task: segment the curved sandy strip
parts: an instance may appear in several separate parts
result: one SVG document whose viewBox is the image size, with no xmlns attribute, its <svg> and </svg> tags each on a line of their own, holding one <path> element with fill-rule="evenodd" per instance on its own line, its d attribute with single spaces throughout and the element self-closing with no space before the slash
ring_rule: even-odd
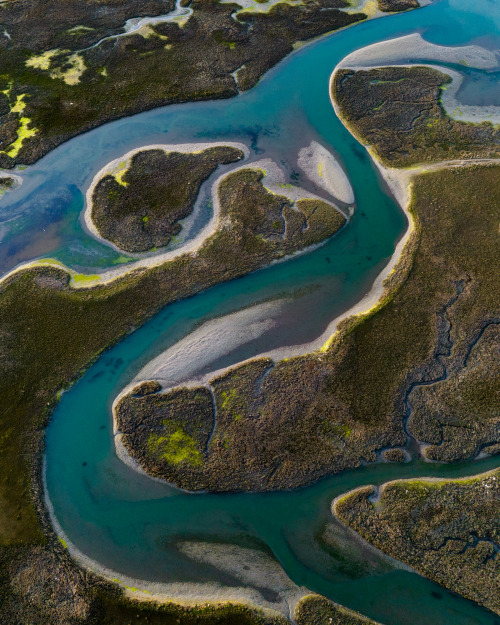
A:
<svg viewBox="0 0 500 625">
<path fill-rule="evenodd" d="M 235 348 L 246 344 L 270 330 L 276 325 L 272 317 L 278 314 L 283 305 L 283 300 L 255 305 L 234 313 L 208 321 L 176 343 L 164 352 L 146 364 L 134 378 L 129 387 L 135 387 L 140 381 L 157 379 L 164 387 L 172 387 L 187 383 L 195 378 L 197 372 L 206 368 L 214 361 L 232 352 Z"/>
<path fill-rule="evenodd" d="M 240 150 L 244 153 L 244 158 L 248 158 L 250 151 L 244 144 L 233 142 L 214 142 L 212 143 L 159 144 L 149 145 L 132 149 L 124 155 L 113 160 L 103 167 L 100 171 L 96 173 L 91 183 L 86 192 L 86 204 L 83 214 L 83 218 L 86 228 L 91 235 L 102 243 L 113 248 L 122 253 L 133 257 L 142 258 L 148 253 L 137 254 L 131 253 L 121 249 L 108 240 L 102 237 L 92 219 L 92 211 L 93 195 L 96 187 L 103 178 L 108 175 L 115 176 L 126 171 L 130 165 L 132 159 L 137 153 L 153 150 L 161 150 L 166 154 L 170 153 L 197 154 L 211 148 L 222 147 L 232 147 Z M 196 209 L 196 202 L 195 207 L 194 213 Z"/>
<path fill-rule="evenodd" d="M 253 609 L 260 609 L 269 616 L 283 615 L 287 618 L 293 617 L 296 604 L 303 597 L 311 593 L 307 588 L 298 586 L 291 581 L 277 561 L 259 551 L 230 544 L 211 544 L 200 542 L 185 542 L 180 544 L 180 550 L 192 561 L 209 564 L 241 581 L 241 586 L 231 587 L 215 582 L 196 583 L 182 582 L 160 583 L 137 579 L 117 573 L 85 555 L 70 540 L 59 523 L 48 494 L 46 480 L 46 465 L 44 460 L 42 475 L 44 494 L 44 501 L 52 525 L 61 543 L 68 551 L 78 565 L 120 586 L 129 598 L 141 601 L 164 603 L 169 602 L 188 607 L 199 607 L 233 605 L 243 605 Z M 277 594 L 279 599 L 274 602 L 265 597 L 269 591 Z"/>
<path fill-rule="evenodd" d="M 499 54 L 476 45 L 460 46 L 441 46 L 425 41 L 418 32 L 369 45 L 353 52 L 342 59 L 336 67 L 335 71 L 342 68 L 347 69 L 364 69 L 410 62 L 416 59 L 424 61 L 428 60 L 465 65 L 481 69 L 495 69 L 499 63 Z"/>
<path fill-rule="evenodd" d="M 332 196 L 344 204 L 353 204 L 355 200 L 353 188 L 344 170 L 334 155 L 316 141 L 312 141 L 310 145 L 301 149 L 298 158 L 298 166 L 314 184 L 326 191 Z"/>
</svg>

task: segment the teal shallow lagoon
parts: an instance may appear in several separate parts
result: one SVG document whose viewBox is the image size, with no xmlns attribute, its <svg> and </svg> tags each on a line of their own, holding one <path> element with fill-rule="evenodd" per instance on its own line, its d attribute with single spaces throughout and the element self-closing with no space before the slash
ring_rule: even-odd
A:
<svg viewBox="0 0 500 625">
<path fill-rule="evenodd" d="M 269 73 L 253 91 L 232 100 L 171 107 L 111 124 L 63 145 L 30 170 L 22 190 L 24 218 L 29 219 L 30 191 L 41 198 L 41 209 L 65 224 L 68 235 L 56 256 L 71 264 L 85 265 L 89 258 L 101 265 L 108 252 L 79 234 L 77 217 L 82 206 L 81 193 L 92 176 L 103 164 L 142 143 L 215 139 L 248 140 L 257 156 L 271 156 L 293 173 L 297 150 L 314 138 L 338 151 L 356 191 L 357 211 L 349 227 L 323 247 L 310 254 L 217 287 L 189 300 L 168 307 L 151 321 L 107 353 L 61 399 L 47 433 L 47 489 L 58 520 L 68 537 L 83 553 L 118 572 L 145 580 L 202 581 L 219 578 L 217 570 L 194 563 L 181 555 L 175 547 L 177 537 L 243 544 L 250 540 L 267 546 L 294 581 L 391 625 L 403 625 L 424 622 L 460 625 L 498 622 L 495 617 L 471 603 L 454 596 L 414 574 L 400 570 L 360 569 L 348 548 L 342 559 L 329 553 L 319 538 L 324 525 L 330 522 L 329 504 L 336 495 L 363 483 L 378 483 L 399 477 L 426 475 L 456 476 L 485 470 L 499 464 L 493 459 L 454 466 L 414 464 L 404 466 L 374 465 L 333 477 L 308 488 L 288 493 L 213 496 L 184 494 L 134 473 L 116 458 L 112 444 L 110 406 L 117 393 L 147 360 L 184 336 L 199 322 L 268 299 L 294 296 L 271 333 L 228 355 L 226 365 L 275 346 L 305 342 L 318 336 L 330 320 L 359 300 L 390 256 L 405 227 L 405 219 L 384 190 L 366 154 L 335 118 L 327 95 L 328 78 L 335 64 L 350 51 L 378 40 L 421 29 L 425 38 L 441 44 L 462 44 L 498 32 L 498 7 L 484 0 L 471 6 L 466 2 L 441 2 L 420 11 L 370 22 L 305 47 Z"/>
</svg>

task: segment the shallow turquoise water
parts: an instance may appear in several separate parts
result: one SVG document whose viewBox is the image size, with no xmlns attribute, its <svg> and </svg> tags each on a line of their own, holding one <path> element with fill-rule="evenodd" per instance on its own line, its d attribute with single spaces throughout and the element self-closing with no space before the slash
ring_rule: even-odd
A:
<svg viewBox="0 0 500 625">
<path fill-rule="evenodd" d="M 384 190 L 366 154 L 335 118 L 328 97 L 328 78 L 335 64 L 350 51 L 373 42 L 419 30 L 430 41 L 443 44 L 465 44 L 477 39 L 492 45 L 499 40 L 500 10 L 497 2 L 443 1 L 419 11 L 362 24 L 309 45 L 268 73 L 254 90 L 233 100 L 172 106 L 109 124 L 61 146 L 28 171 L 25 186 L 1 207 L 20 214 L 18 229 L 28 257 L 37 246 L 33 234 L 42 223 L 55 224 L 57 257 L 73 265 L 89 266 L 112 262 L 114 254 L 86 237 L 77 223 L 86 184 L 105 163 L 137 145 L 159 142 L 173 143 L 194 140 L 242 140 L 251 144 L 256 157 L 271 156 L 293 173 L 298 149 L 314 138 L 337 151 L 355 187 L 357 211 L 349 226 L 325 246 L 310 254 L 217 287 L 188 300 L 170 306 L 106 354 L 61 399 L 47 433 L 47 487 L 57 517 L 67 536 L 82 552 L 122 574 L 158 581 L 218 579 L 217 570 L 191 563 L 176 550 L 175 539 L 184 537 L 246 544 L 250 539 L 268 547 L 293 580 L 390 625 L 437 623 L 445 625 L 492 624 L 499 620 L 470 602 L 451 595 L 415 574 L 369 566 L 359 568 L 353 552 L 331 555 L 317 536 L 330 520 L 329 506 L 333 497 L 357 485 L 416 475 L 461 475 L 496 466 L 499 461 L 489 460 L 454 466 L 413 464 L 405 466 L 373 465 L 332 477 L 306 489 L 279 494 L 187 495 L 138 475 L 116 459 L 111 441 L 110 405 L 121 388 L 146 361 L 184 336 L 199 322 L 267 299 L 295 296 L 276 319 L 277 329 L 228 355 L 225 365 L 276 346 L 313 340 L 333 318 L 360 298 L 390 256 L 405 227 L 405 219 Z M 15 255 L 4 256 L 5 269 Z M 16 254 L 23 251 L 18 240 Z"/>
</svg>

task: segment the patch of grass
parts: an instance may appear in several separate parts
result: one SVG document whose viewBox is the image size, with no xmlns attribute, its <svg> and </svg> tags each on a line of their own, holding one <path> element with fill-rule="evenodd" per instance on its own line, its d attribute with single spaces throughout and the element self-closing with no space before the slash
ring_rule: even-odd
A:
<svg viewBox="0 0 500 625">
<path fill-rule="evenodd" d="M 242 158 L 244 154 L 236 148 L 219 146 L 196 153 L 165 152 L 158 149 L 138 152 L 131 159 L 129 164 L 120 164 L 118 172 L 113 175 L 106 175 L 96 185 L 92 199 L 91 217 L 101 235 L 127 252 L 142 252 L 167 245 L 173 236 L 180 231 L 179 221 L 191 213 L 201 185 L 215 170 L 219 165 L 234 162 Z"/>
<path fill-rule="evenodd" d="M 150 434 L 148 440 L 148 452 L 153 455 L 161 457 L 161 459 L 174 466 L 183 463 L 193 466 L 198 466 L 202 463 L 200 451 L 197 448 L 195 441 L 181 428 L 180 428 L 168 436 L 164 436 L 156 434 Z"/>
<path fill-rule="evenodd" d="M 350 610 L 319 595 L 308 595 L 299 601 L 295 610 L 295 622 L 299 625 L 377 625 L 376 622 L 352 610 Z"/>
</svg>

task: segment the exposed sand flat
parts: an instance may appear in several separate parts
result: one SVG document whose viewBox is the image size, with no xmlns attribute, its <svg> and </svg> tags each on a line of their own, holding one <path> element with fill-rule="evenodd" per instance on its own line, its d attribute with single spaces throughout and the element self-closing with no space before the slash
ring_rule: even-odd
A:
<svg viewBox="0 0 500 625">
<path fill-rule="evenodd" d="M 200 373 L 213 362 L 230 353 L 235 349 L 250 342 L 275 326 L 273 317 L 278 315 L 283 304 L 283 300 L 257 305 L 223 317 L 217 318 L 207 322 L 180 341 L 151 361 L 138 373 L 131 384 L 130 388 L 145 380 L 157 380 L 165 387 L 173 387 L 194 379 L 200 380 Z"/>
<path fill-rule="evenodd" d="M 495 125 L 500 124 L 500 106 L 488 105 L 489 106 L 469 105 L 460 103 L 457 98 L 457 93 L 464 80 L 464 76 L 458 72 L 445 67 L 435 66 L 430 66 L 448 75 L 452 78 L 452 83 L 446 86 L 446 88 L 441 90 L 441 101 L 448 115 L 454 119 L 465 122 L 475 123 L 490 122 Z"/>
<path fill-rule="evenodd" d="M 150 582 L 125 576 L 104 566 L 85 555 L 71 542 L 59 523 L 47 492 L 44 463 L 43 472 L 44 500 L 53 527 L 62 543 L 76 562 L 83 568 L 97 574 L 110 581 L 118 584 L 129 598 L 141 601 L 172 602 L 182 606 L 197 607 L 233 604 L 247 606 L 259 609 L 271 616 L 280 614 L 288 618 L 293 617 L 295 606 L 300 599 L 311 592 L 306 588 L 295 585 L 288 577 L 278 562 L 259 551 L 230 544 L 210 544 L 192 541 L 181 543 L 181 550 L 187 558 L 199 562 L 205 562 L 229 575 L 242 584 L 230 587 L 216 582 L 196 583 L 181 582 L 167 583 Z"/>
<path fill-rule="evenodd" d="M 360 49 L 348 55 L 337 65 L 336 70 L 341 68 L 358 69 L 406 63 L 410 61 L 438 61 L 465 65 L 481 69 L 492 69 L 498 66 L 499 62 L 498 53 L 486 49 L 476 45 L 462 46 L 455 47 L 441 46 L 427 42 L 417 33 L 400 37 L 370 45 Z"/>
<path fill-rule="evenodd" d="M 302 148 L 299 152 L 298 165 L 311 181 L 319 187 L 326 191 L 336 199 L 346 204 L 350 204 L 354 203 L 354 194 L 352 186 L 344 170 L 334 155 L 316 141 L 312 141 L 308 147 Z"/>
</svg>

